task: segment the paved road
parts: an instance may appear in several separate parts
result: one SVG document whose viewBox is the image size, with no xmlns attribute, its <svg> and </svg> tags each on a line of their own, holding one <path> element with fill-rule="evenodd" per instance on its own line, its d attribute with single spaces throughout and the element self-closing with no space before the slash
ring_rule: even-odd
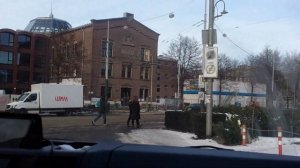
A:
<svg viewBox="0 0 300 168">
<path fill-rule="evenodd" d="M 50 139 L 61 139 L 74 141 L 93 142 L 104 142 L 119 141 L 117 133 L 126 133 L 130 132 L 133 128 L 127 128 L 126 123 L 128 117 L 128 113 L 121 112 L 117 113 L 113 113 L 107 116 L 107 125 L 102 125 L 103 121 L 102 118 L 97 121 L 97 126 L 92 126 L 91 122 L 96 116 L 70 116 L 64 117 L 50 116 L 46 116 L 42 117 L 43 126 L 44 134 L 45 138 Z M 155 129 L 164 128 L 164 114 L 159 112 L 150 112 L 148 113 L 141 113 L 141 121 L 142 127 L 139 129 Z"/>
</svg>

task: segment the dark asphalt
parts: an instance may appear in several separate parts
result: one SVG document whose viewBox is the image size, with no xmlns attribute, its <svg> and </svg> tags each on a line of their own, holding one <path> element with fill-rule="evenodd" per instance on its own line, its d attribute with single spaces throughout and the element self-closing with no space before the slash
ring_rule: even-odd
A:
<svg viewBox="0 0 300 168">
<path fill-rule="evenodd" d="M 66 140 L 84 142 L 120 142 L 119 140 L 118 133 L 127 133 L 136 128 L 128 128 L 126 124 L 127 118 L 127 114 L 121 115 L 111 115 L 107 117 L 107 125 L 103 125 L 102 119 L 99 119 L 96 126 L 94 126 L 90 123 L 95 116 L 56 117 L 43 117 L 43 126 L 44 136 L 46 139 L 59 140 Z M 164 128 L 164 114 L 157 114 L 141 114 L 141 129 L 159 129 Z"/>
</svg>

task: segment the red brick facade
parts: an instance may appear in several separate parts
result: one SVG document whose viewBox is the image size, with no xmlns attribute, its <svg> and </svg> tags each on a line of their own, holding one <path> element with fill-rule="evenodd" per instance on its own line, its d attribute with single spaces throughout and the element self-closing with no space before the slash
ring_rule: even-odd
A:
<svg viewBox="0 0 300 168">
<path fill-rule="evenodd" d="M 109 39 L 110 43 L 109 54 L 109 75 L 108 84 L 110 91 L 110 101 L 119 101 L 125 98 L 131 98 L 136 95 L 143 101 L 156 101 L 156 98 L 172 98 L 177 90 L 177 79 L 176 61 L 163 58 L 159 59 L 157 57 L 158 40 L 159 34 L 150 29 L 134 19 L 133 14 L 125 13 L 124 17 L 100 20 L 91 20 L 91 23 L 78 27 L 53 35 L 46 36 L 41 34 L 36 34 L 23 31 L 18 32 L 8 29 L 0 29 L 1 38 L 0 43 L 0 70 L 1 76 L 0 89 L 5 89 L 7 93 L 15 93 L 19 94 L 24 91 L 30 90 L 30 85 L 34 83 L 51 82 L 59 82 L 64 78 L 77 78 L 81 79 L 84 86 L 84 99 L 86 100 L 92 97 L 99 97 L 104 94 L 105 80 L 106 44 L 107 39 L 108 23 L 109 21 Z M 62 63 L 59 68 L 53 65 Z"/>
<path fill-rule="evenodd" d="M 175 98 L 175 94 L 177 91 L 178 86 L 177 85 L 177 61 L 173 59 L 160 56 L 158 57 L 157 72 L 157 84 L 156 86 L 157 98 Z"/>
<path fill-rule="evenodd" d="M 91 20 L 91 23 L 83 26 L 72 29 L 57 36 L 58 38 L 61 36 L 73 36 L 74 41 L 82 42 L 84 50 L 82 66 L 83 68 L 82 76 L 85 87 L 84 91 L 85 98 L 94 96 L 98 97 L 104 94 L 105 78 L 104 74 L 106 55 L 106 42 L 108 26 L 109 21 L 109 38 L 112 45 L 112 57 L 109 57 L 109 64 L 111 64 L 112 69 L 108 81 L 108 85 L 111 90 L 110 97 L 111 101 L 120 101 L 122 98 L 127 97 L 132 98 L 133 96 L 137 96 L 144 100 L 149 99 L 152 94 L 153 101 L 155 101 L 156 95 L 156 74 L 154 62 L 157 62 L 157 52 L 158 34 L 143 25 L 132 18 L 134 17 L 130 15 L 120 18 L 100 20 Z"/>
<path fill-rule="evenodd" d="M 48 82 L 48 70 L 49 50 L 48 52 L 49 41 L 48 37 L 40 34 L 35 34 L 23 31 L 16 31 L 9 29 L 0 29 L 0 89 L 4 90 L 8 95 L 13 93 L 18 94 L 30 90 L 30 85 L 34 83 L 43 83 Z"/>
</svg>

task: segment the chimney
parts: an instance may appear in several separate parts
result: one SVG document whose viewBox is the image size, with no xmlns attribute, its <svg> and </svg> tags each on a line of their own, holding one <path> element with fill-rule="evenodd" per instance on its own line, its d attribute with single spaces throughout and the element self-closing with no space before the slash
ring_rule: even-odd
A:
<svg viewBox="0 0 300 168">
<path fill-rule="evenodd" d="M 127 18 L 131 20 L 134 19 L 134 14 L 133 14 L 126 12 L 123 14 L 123 17 Z"/>
</svg>

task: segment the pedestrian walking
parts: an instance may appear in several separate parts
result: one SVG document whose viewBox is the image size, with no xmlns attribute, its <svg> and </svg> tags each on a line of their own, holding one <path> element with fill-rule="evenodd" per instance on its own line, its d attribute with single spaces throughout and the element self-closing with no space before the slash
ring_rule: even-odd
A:
<svg viewBox="0 0 300 168">
<path fill-rule="evenodd" d="M 102 117 L 103 117 L 103 124 L 106 125 L 106 112 L 109 110 L 104 97 L 101 97 L 100 101 L 97 101 L 95 107 L 96 107 L 98 112 L 98 116 L 93 120 L 92 121 L 92 125 L 96 125 L 96 121 Z"/>
<path fill-rule="evenodd" d="M 127 121 L 127 126 L 129 126 L 129 123 L 131 119 L 132 127 L 133 128 L 134 126 L 134 121 L 136 121 L 137 128 L 141 127 L 140 126 L 140 121 L 139 123 L 140 117 L 140 105 L 138 100 L 136 96 L 135 96 L 131 102 L 129 103 L 129 107 L 130 113 L 129 117 Z"/>
<path fill-rule="evenodd" d="M 130 105 L 132 102 L 131 98 L 128 103 L 129 109 L 129 114 L 127 122 L 127 127 L 130 127 L 130 123 L 132 114 L 132 109 L 131 111 Z M 132 126 L 133 126 L 133 125 L 132 124 Z"/>
</svg>

